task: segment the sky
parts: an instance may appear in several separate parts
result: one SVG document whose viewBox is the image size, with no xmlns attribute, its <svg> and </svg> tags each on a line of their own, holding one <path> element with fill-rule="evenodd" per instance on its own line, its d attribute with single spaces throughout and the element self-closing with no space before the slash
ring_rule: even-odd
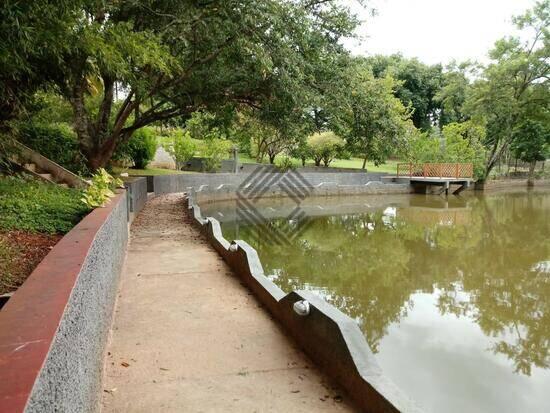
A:
<svg viewBox="0 0 550 413">
<path fill-rule="evenodd" d="M 427 64 L 448 63 L 454 59 L 458 61 L 473 60 L 488 62 L 487 53 L 498 39 L 514 33 L 511 17 L 522 13 L 534 5 L 536 0 L 370 0 L 366 6 L 377 10 L 377 15 L 373 17 L 353 1 L 346 1 L 364 22 L 358 32 L 362 40 L 348 40 L 344 43 L 355 54 L 371 55 L 376 54 L 391 54 L 400 52 L 407 57 L 417 57 Z"/>
</svg>

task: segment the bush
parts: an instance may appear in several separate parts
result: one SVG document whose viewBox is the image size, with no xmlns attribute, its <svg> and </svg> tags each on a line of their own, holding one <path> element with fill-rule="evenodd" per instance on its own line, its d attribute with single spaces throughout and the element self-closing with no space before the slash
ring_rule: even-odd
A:
<svg viewBox="0 0 550 413">
<path fill-rule="evenodd" d="M 66 233 L 91 209 L 81 202 L 82 190 L 64 188 L 57 185 L 49 184 L 13 177 L 0 178 L 0 230 L 23 230 L 32 232 L 55 233 Z"/>
<path fill-rule="evenodd" d="M 70 126 L 65 123 L 48 124 L 44 123 L 29 123 L 19 127 L 19 141 L 65 168 L 76 174 L 83 175 L 89 174 L 89 170 L 86 165 L 86 159 L 80 151 L 78 141 L 76 135 Z"/>
<path fill-rule="evenodd" d="M 135 131 L 128 142 L 118 146 L 113 158 L 116 160 L 125 160 L 133 163 L 134 167 L 138 169 L 145 169 L 147 166 L 154 158 L 157 146 L 157 141 L 155 131 L 153 128 L 145 127 Z"/>
<path fill-rule="evenodd" d="M 472 163 L 474 170 L 474 177 L 479 179 L 483 176 L 486 151 L 482 143 L 485 137 L 484 128 L 469 121 L 459 123 L 451 123 L 443 127 L 441 136 L 433 134 L 423 134 L 415 136 L 408 142 L 408 160 L 415 163 L 436 162 L 463 163 Z"/>
<path fill-rule="evenodd" d="M 165 139 L 165 143 L 163 145 L 164 149 L 171 155 L 175 162 L 177 170 L 181 170 L 185 163 L 192 158 L 197 150 L 198 145 L 196 140 L 191 139 L 189 132 L 180 130 L 175 130 Z"/>
<path fill-rule="evenodd" d="M 277 169 L 282 172 L 286 172 L 290 170 L 294 170 L 295 166 L 291 158 L 287 156 L 283 156 L 276 160 L 275 164 Z"/>
<path fill-rule="evenodd" d="M 321 160 L 327 168 L 330 163 L 339 150 L 344 146 L 344 140 L 331 131 L 327 132 L 318 133 L 310 136 L 307 141 L 308 145 L 311 149 L 312 155 L 316 166 L 320 166 Z"/>
<path fill-rule="evenodd" d="M 90 208 L 103 207 L 108 199 L 115 196 L 114 189 L 118 187 L 122 187 L 122 180 L 115 178 L 104 169 L 100 168 L 97 173 L 93 175 L 90 186 L 84 191 L 81 201 Z"/>
<path fill-rule="evenodd" d="M 205 158 L 205 166 L 207 171 L 213 171 L 219 167 L 221 163 L 221 160 L 227 158 L 229 152 L 232 146 L 231 142 L 226 140 L 220 139 L 209 139 L 201 142 L 200 152 L 201 156 Z"/>
</svg>

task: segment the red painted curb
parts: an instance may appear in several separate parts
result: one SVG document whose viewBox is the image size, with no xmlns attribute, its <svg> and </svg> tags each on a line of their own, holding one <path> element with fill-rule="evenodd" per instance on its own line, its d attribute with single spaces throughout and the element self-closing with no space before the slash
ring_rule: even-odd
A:
<svg viewBox="0 0 550 413">
<path fill-rule="evenodd" d="M 105 207 L 93 210 L 88 215 L 60 240 L 8 302 L 0 312 L 0 412 L 23 412 L 31 394 L 34 385 L 47 357 L 74 287 L 79 275 L 82 264 L 87 256 L 97 233 L 120 202 L 126 202 L 125 192 L 121 191 Z"/>
</svg>

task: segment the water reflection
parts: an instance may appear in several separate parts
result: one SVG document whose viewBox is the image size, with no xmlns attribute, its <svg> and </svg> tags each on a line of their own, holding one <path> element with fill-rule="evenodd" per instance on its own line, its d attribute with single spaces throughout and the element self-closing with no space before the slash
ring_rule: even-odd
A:
<svg viewBox="0 0 550 413">
<path fill-rule="evenodd" d="M 499 194 L 488 197 L 449 198 L 450 202 L 438 197 L 410 196 L 408 201 L 380 206 L 366 212 L 314 217 L 307 230 L 289 245 L 274 245 L 248 235 L 254 229 L 239 224 L 239 237 L 250 242 L 258 251 L 265 270 L 283 290 L 308 289 L 316 291 L 337 307 L 357 320 L 373 351 L 379 355 L 383 369 L 385 363 L 399 385 L 419 394 L 412 395 L 439 412 L 443 401 L 428 393 L 434 393 L 437 367 L 433 366 L 433 378 L 425 383 L 431 390 L 414 389 L 418 384 L 401 370 L 406 365 L 416 369 L 421 368 L 409 359 L 415 354 L 421 360 L 420 345 L 428 336 L 439 342 L 429 354 L 445 351 L 446 356 L 439 361 L 456 367 L 454 388 L 462 387 L 471 394 L 457 394 L 455 401 L 463 408 L 486 407 L 478 411 L 499 411 L 513 409 L 514 403 L 500 404 L 510 395 L 491 399 L 491 391 L 503 390 L 522 379 L 523 392 L 531 395 L 516 407 L 520 410 L 528 405 L 531 411 L 543 411 L 550 407 L 549 397 L 540 388 L 550 386 L 550 308 L 550 219 L 550 195 L 546 193 Z M 494 370 L 504 356 L 508 361 L 504 372 L 499 373 L 494 387 L 475 399 L 465 381 L 471 380 L 471 375 L 484 375 Z M 408 348 L 398 350 L 400 338 L 405 331 L 409 336 Z M 223 232 L 232 233 L 236 228 L 236 222 L 223 223 Z M 463 397 L 470 397 L 475 404 L 465 406 Z M 272 219 L 270 225 L 282 225 L 281 219 Z M 440 379 L 445 379 L 450 373 L 442 371 Z M 481 359 L 477 368 L 469 362 Z M 443 392 L 449 392 L 449 388 L 441 387 Z"/>
</svg>

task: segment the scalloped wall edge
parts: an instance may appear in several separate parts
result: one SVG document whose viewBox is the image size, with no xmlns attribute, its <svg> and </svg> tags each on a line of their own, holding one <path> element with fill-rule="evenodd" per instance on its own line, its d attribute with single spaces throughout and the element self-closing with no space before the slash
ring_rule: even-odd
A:
<svg viewBox="0 0 550 413">
<path fill-rule="evenodd" d="M 399 389 L 391 380 L 384 375 L 373 354 L 364 336 L 355 321 L 313 293 L 306 291 L 295 291 L 285 293 L 266 276 L 256 250 L 243 240 L 227 241 L 223 236 L 220 224 L 215 218 L 202 216 L 200 206 L 196 204 L 194 189 L 187 194 L 187 207 L 195 223 L 205 235 L 214 248 L 259 300 L 285 328 L 311 359 L 344 389 L 362 411 L 369 412 L 404 412 L 419 413 L 423 410 Z M 306 299 L 310 304 L 310 314 L 305 317 L 297 315 L 293 309 L 294 302 Z"/>
</svg>

